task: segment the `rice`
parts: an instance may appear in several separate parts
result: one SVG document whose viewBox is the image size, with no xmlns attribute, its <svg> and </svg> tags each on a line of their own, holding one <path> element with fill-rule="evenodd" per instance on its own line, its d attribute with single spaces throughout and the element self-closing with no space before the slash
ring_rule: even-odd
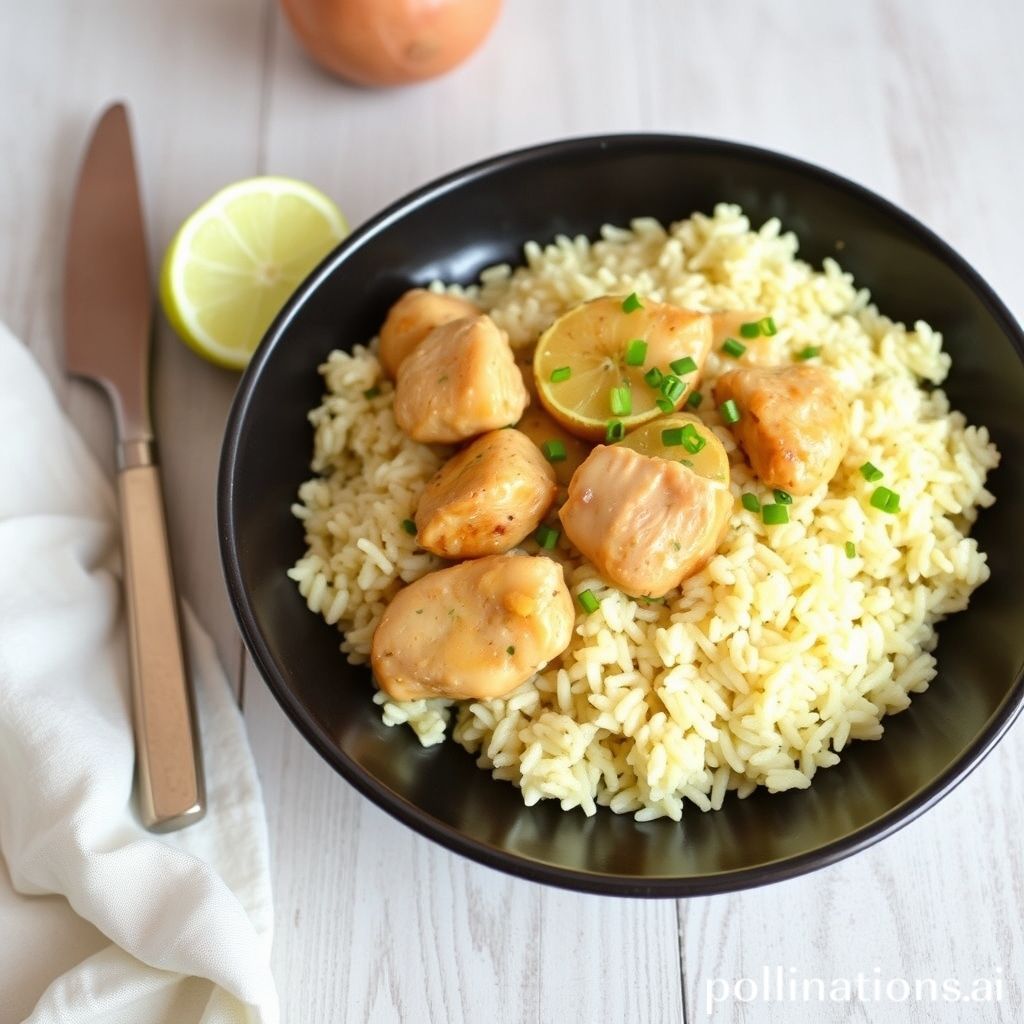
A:
<svg viewBox="0 0 1024 1024">
<path fill-rule="evenodd" d="M 426 747 L 443 741 L 454 713 L 453 737 L 496 777 L 517 785 L 527 806 L 547 798 L 594 815 L 598 804 L 643 820 L 680 817 L 685 803 L 716 810 L 731 790 L 744 798 L 760 785 L 772 792 L 808 787 L 818 769 L 835 765 L 849 741 L 880 738 L 884 716 L 904 710 L 935 676 L 936 622 L 966 606 L 972 591 L 990 575 L 985 556 L 968 534 L 979 509 L 993 504 L 984 482 L 1000 457 L 985 428 L 968 425 L 939 386 L 951 367 L 939 333 L 922 321 L 909 328 L 884 316 L 833 259 L 817 270 L 797 258 L 797 239 L 773 219 L 755 231 L 738 206 L 723 204 L 666 228 L 650 218 L 603 229 L 600 241 L 559 236 L 551 245 L 525 244 L 523 267 L 493 266 L 471 288 L 450 287 L 485 307 L 517 348 L 530 346 L 551 321 L 575 304 L 603 294 L 632 292 L 698 310 L 762 310 L 775 318 L 778 334 L 759 343 L 781 364 L 809 345 L 821 347 L 820 363 L 832 371 L 851 403 L 853 441 L 835 479 L 808 496 L 793 498 L 789 524 L 767 527 L 737 499 L 758 482 L 709 402 L 700 411 L 733 458 L 731 488 L 737 500 L 727 538 L 711 562 L 660 603 L 635 600 L 606 585 L 583 559 L 558 550 L 572 594 L 589 589 L 602 601 L 594 614 L 579 613 L 569 649 L 516 691 L 494 701 L 395 701 L 376 693 L 386 725 L 410 725 Z M 304 525 L 308 551 L 289 573 L 310 608 L 343 631 L 342 650 L 352 663 L 367 662 L 373 630 L 390 598 L 403 585 L 445 564 L 417 547 L 402 522 L 413 517 L 420 491 L 447 454 L 407 440 L 394 424 L 391 384 L 382 376 L 373 344 L 331 354 L 321 368 L 327 395 L 309 417 L 315 429 L 313 478 L 302 486 L 294 512 Z M 885 472 L 884 483 L 902 496 L 899 515 L 872 509 L 860 466 L 868 459 Z M 726 368 L 723 357 L 713 351 L 704 370 L 704 392 Z"/>
</svg>

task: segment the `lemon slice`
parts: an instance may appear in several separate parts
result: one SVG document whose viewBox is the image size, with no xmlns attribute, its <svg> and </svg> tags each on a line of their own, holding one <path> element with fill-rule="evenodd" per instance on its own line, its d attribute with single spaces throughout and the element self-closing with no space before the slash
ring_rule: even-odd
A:
<svg viewBox="0 0 1024 1024">
<path fill-rule="evenodd" d="M 693 414 L 680 413 L 655 419 L 628 434 L 619 444 L 646 456 L 681 462 L 699 475 L 723 485 L 729 482 L 729 458 L 722 443 L 712 430 Z"/>
<path fill-rule="evenodd" d="M 576 306 L 553 323 L 539 338 L 533 359 L 538 396 L 550 415 L 572 433 L 587 440 L 616 440 L 615 432 L 628 430 L 680 406 L 699 381 L 700 371 L 711 345 L 712 329 L 710 316 L 635 296 L 605 296 Z M 676 383 L 665 386 L 666 377 Z"/>
<path fill-rule="evenodd" d="M 259 177 L 235 183 L 218 192 L 187 219 L 176 234 L 165 255 L 160 282 L 160 297 L 167 318 L 184 341 L 203 357 L 226 368 L 243 369 L 269 325 L 302 280 L 348 232 L 346 221 L 333 202 L 316 189 L 300 181 L 278 177 Z"/>
</svg>

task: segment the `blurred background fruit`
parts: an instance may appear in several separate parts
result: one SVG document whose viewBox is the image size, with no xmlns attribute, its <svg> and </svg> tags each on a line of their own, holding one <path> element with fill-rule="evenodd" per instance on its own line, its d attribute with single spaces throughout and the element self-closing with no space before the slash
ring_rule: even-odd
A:
<svg viewBox="0 0 1024 1024">
<path fill-rule="evenodd" d="M 502 0 L 281 0 L 282 6 L 297 36 L 310 54 L 329 71 L 351 81 L 368 86 L 399 85 L 441 75 L 464 60 L 481 44 L 497 18 Z"/>
</svg>

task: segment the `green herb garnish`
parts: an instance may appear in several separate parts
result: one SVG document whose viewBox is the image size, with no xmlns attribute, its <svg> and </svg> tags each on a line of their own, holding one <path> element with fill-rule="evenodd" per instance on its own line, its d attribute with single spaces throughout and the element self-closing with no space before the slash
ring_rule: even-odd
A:
<svg viewBox="0 0 1024 1024">
<path fill-rule="evenodd" d="M 736 424 L 741 418 L 741 412 L 733 399 L 729 399 L 722 403 L 719 409 L 721 415 L 724 421 L 728 424 Z"/>
<path fill-rule="evenodd" d="M 900 504 L 900 497 L 897 493 L 884 486 L 879 486 L 872 494 L 870 500 L 870 504 L 874 507 L 891 514 L 895 513 L 899 510 Z"/>
<path fill-rule="evenodd" d="M 545 441 L 541 447 L 543 453 L 549 462 L 553 462 L 564 461 L 567 457 L 567 453 L 565 443 L 559 439 L 553 439 Z"/>
<path fill-rule="evenodd" d="M 560 535 L 560 530 L 542 524 L 535 533 L 535 539 L 540 547 L 545 550 L 553 550 L 557 545 Z"/>
<path fill-rule="evenodd" d="M 642 339 L 635 339 L 630 341 L 627 347 L 625 358 L 626 365 L 633 366 L 642 366 L 645 360 L 648 347 L 648 343 Z"/>
<path fill-rule="evenodd" d="M 683 376 L 695 372 L 698 368 L 696 361 L 690 356 L 685 356 L 673 361 L 669 364 L 673 373 L 679 376 Z"/>
<path fill-rule="evenodd" d="M 625 416 L 630 414 L 632 410 L 632 401 L 630 388 L 627 386 L 619 386 L 611 389 L 610 396 L 610 408 L 613 415 L 620 416 Z"/>
</svg>

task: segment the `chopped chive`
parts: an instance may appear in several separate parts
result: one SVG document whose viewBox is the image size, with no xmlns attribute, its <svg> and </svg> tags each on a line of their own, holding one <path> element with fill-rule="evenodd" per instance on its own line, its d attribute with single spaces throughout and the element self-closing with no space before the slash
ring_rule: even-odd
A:
<svg viewBox="0 0 1024 1024">
<path fill-rule="evenodd" d="M 414 536 L 417 531 L 416 523 L 410 519 L 404 519 L 401 524 L 403 529 L 410 535 Z"/>
<path fill-rule="evenodd" d="M 680 460 L 681 464 L 688 468 L 693 469 L 695 464 L 690 460 L 685 458 Z"/>
<path fill-rule="evenodd" d="M 724 421 L 729 424 L 734 424 L 740 421 L 741 415 L 740 411 L 733 399 L 728 399 L 720 405 L 719 410 Z"/>
<path fill-rule="evenodd" d="M 884 486 L 879 486 L 872 494 L 870 500 L 870 504 L 874 507 L 891 514 L 899 511 L 900 501 L 899 495 L 895 492 Z"/>
<path fill-rule="evenodd" d="M 570 379 L 571 375 L 571 367 L 566 366 L 554 369 L 550 375 L 551 382 L 558 383 Z"/>
<path fill-rule="evenodd" d="M 781 525 L 789 522 L 789 515 L 787 507 L 782 504 L 766 504 L 761 507 L 762 520 L 767 525 Z"/>
<path fill-rule="evenodd" d="M 855 545 L 852 541 L 847 541 L 845 544 L 845 553 L 847 558 L 851 559 L 855 557 L 857 553 Z"/>
<path fill-rule="evenodd" d="M 761 333 L 761 322 L 756 321 L 741 324 L 739 330 L 741 336 L 748 339 L 757 338 Z"/>
<path fill-rule="evenodd" d="M 669 447 L 683 444 L 683 427 L 665 429 L 661 431 L 662 444 Z"/>
<path fill-rule="evenodd" d="M 633 366 L 642 366 L 646 358 L 648 343 L 642 339 L 635 339 L 630 341 L 627 347 L 625 358 L 626 365 Z"/>
<path fill-rule="evenodd" d="M 372 399 L 380 395 L 381 392 L 379 386 L 374 386 L 363 391 L 363 397 L 367 399 Z"/>
<path fill-rule="evenodd" d="M 506 649 L 506 653 L 510 656 L 514 656 L 516 649 L 514 645 L 509 645 Z"/>
<path fill-rule="evenodd" d="M 606 432 L 605 437 L 606 443 L 615 443 L 621 440 L 625 434 L 625 428 L 623 422 L 617 419 L 610 419 L 606 425 Z"/>
<path fill-rule="evenodd" d="M 706 438 L 699 433 L 692 423 L 687 423 L 682 429 L 683 434 L 682 443 L 685 449 L 691 454 L 696 454 L 702 450 L 707 444 Z"/>
<path fill-rule="evenodd" d="M 860 472 L 864 479 L 869 482 L 876 482 L 883 478 L 884 473 L 880 470 L 869 461 L 866 461 L 860 468 Z"/>
<path fill-rule="evenodd" d="M 773 494 L 777 503 L 784 505 L 791 505 L 793 500 L 791 495 L 787 491 L 780 489 L 774 489 Z"/>
<path fill-rule="evenodd" d="M 751 492 L 744 492 L 741 497 L 741 502 L 744 508 L 750 512 L 757 513 L 761 511 L 761 505 L 757 495 Z"/>
<path fill-rule="evenodd" d="M 658 388 L 663 380 L 663 374 L 657 367 L 653 367 L 645 373 L 644 378 L 645 382 L 652 388 Z"/>
<path fill-rule="evenodd" d="M 677 376 L 671 374 L 665 376 L 660 385 L 660 390 L 665 398 L 669 400 L 674 405 L 682 396 L 686 388 L 684 382 Z"/>
<path fill-rule="evenodd" d="M 611 389 L 610 394 L 610 408 L 612 413 L 617 416 L 622 416 L 629 415 L 632 410 L 632 403 L 631 392 L 628 386 L 619 386 Z"/>
<path fill-rule="evenodd" d="M 670 401 L 664 398 L 658 398 L 655 403 L 661 411 L 667 414 L 673 412 L 675 408 L 674 404 Z"/>
<path fill-rule="evenodd" d="M 683 376 L 695 372 L 698 367 L 696 361 L 690 356 L 685 356 L 673 361 L 669 365 L 675 375 Z"/>
<path fill-rule="evenodd" d="M 543 524 L 535 532 L 535 539 L 540 547 L 545 550 L 552 550 L 556 547 L 560 537 L 560 531 L 556 529 Z"/>
<path fill-rule="evenodd" d="M 624 312 L 629 313 L 639 309 L 644 308 L 642 303 L 636 292 L 632 292 L 622 303 L 621 307 Z"/>
<path fill-rule="evenodd" d="M 777 327 L 774 320 L 771 316 L 767 316 L 758 321 L 758 325 L 760 332 L 763 336 L 773 336 L 777 334 Z"/>
<path fill-rule="evenodd" d="M 593 613 L 598 609 L 600 602 L 590 589 L 585 589 L 577 595 L 578 602 L 585 612 L 589 614 Z"/>
<path fill-rule="evenodd" d="M 807 346 L 796 354 L 794 358 L 798 361 L 805 361 L 820 356 L 821 352 L 821 348 L 818 346 Z"/>
<path fill-rule="evenodd" d="M 721 351 L 734 358 L 738 358 L 746 352 L 746 346 L 740 342 L 732 338 L 728 338 L 721 347 Z"/>
<path fill-rule="evenodd" d="M 695 409 L 699 408 L 703 400 L 703 394 L 694 390 L 689 396 L 686 403 L 688 407 Z"/>
<path fill-rule="evenodd" d="M 567 457 L 567 453 L 565 443 L 559 439 L 551 439 L 543 443 L 542 447 L 542 451 L 549 462 L 553 462 L 564 461 Z"/>
</svg>

